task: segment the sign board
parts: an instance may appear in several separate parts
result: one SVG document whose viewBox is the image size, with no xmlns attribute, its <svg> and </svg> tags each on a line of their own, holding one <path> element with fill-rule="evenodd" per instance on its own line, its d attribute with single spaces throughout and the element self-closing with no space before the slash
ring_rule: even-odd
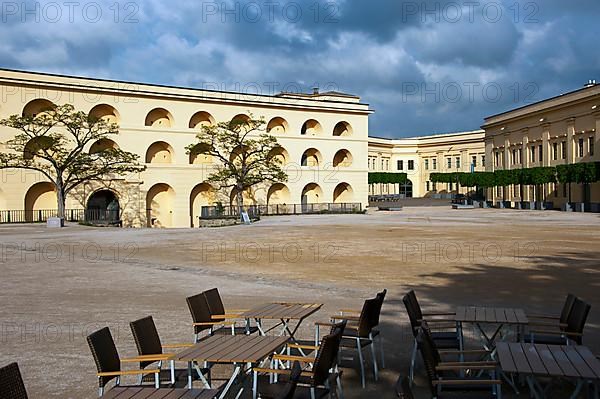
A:
<svg viewBox="0 0 600 399">
<path fill-rule="evenodd" d="M 242 218 L 244 224 L 247 225 L 251 224 L 251 222 L 249 216 L 247 212 L 243 211 L 241 214 Z"/>
<path fill-rule="evenodd" d="M 47 228 L 59 228 L 64 227 L 64 220 L 63 218 L 53 217 L 49 217 L 47 220 Z"/>
</svg>

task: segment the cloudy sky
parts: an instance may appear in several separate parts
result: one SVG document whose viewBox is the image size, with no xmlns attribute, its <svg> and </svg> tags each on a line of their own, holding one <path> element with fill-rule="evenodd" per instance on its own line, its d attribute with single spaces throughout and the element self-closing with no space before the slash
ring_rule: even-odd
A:
<svg viewBox="0 0 600 399">
<path fill-rule="evenodd" d="M 483 117 L 579 88 L 590 79 L 600 79 L 600 0 L 497 0 L 433 1 L 367 0 L 303 1 L 269 0 L 250 1 L 154 0 L 129 2 L 116 0 L 36 2 L 7 0 L 1 3 L 0 48 L 0 67 L 133 81 L 268 94 L 281 91 L 309 91 L 315 86 L 359 95 L 376 111 L 369 122 L 372 136 L 400 137 L 475 129 L 483 123 Z"/>
</svg>

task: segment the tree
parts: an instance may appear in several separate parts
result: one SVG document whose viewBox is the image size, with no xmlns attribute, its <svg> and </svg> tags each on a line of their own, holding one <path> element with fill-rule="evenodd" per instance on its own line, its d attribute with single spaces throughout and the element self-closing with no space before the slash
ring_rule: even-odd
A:
<svg viewBox="0 0 600 399">
<path fill-rule="evenodd" d="M 192 152 L 203 153 L 211 156 L 217 161 L 214 171 L 205 179 L 220 190 L 233 189 L 236 195 L 240 217 L 243 210 L 243 193 L 256 185 L 266 182 L 275 182 L 282 183 L 287 181 L 287 174 L 283 171 L 281 160 L 276 155 L 276 150 L 280 148 L 276 138 L 265 131 L 265 121 L 261 119 L 254 119 L 252 115 L 248 118 L 235 119 L 229 122 L 220 122 L 216 124 L 203 126 L 201 131 L 197 136 L 197 142 L 186 147 L 188 154 Z"/>
<path fill-rule="evenodd" d="M 18 130 L 15 137 L 4 143 L 9 152 L 0 152 L 0 169 L 16 168 L 38 171 L 54 185 L 57 196 L 58 217 L 64 218 L 66 197 L 69 193 L 82 184 L 95 181 L 102 181 L 109 178 L 144 169 L 138 162 L 138 155 L 115 148 L 107 148 L 90 154 L 89 147 L 98 141 L 118 134 L 118 126 L 80 111 L 76 111 L 72 105 L 67 104 L 47 109 L 35 116 L 27 116 L 13 115 L 8 118 L 0 120 L 0 125 Z"/>
</svg>

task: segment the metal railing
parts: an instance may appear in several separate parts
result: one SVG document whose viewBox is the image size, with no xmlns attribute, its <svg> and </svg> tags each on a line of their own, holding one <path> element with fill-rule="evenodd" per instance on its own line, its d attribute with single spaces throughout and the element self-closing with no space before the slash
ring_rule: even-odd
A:
<svg viewBox="0 0 600 399">
<path fill-rule="evenodd" d="M 65 209 L 65 220 L 72 222 L 85 222 L 93 224 L 118 224 L 120 221 L 120 216 L 118 210 L 84 209 Z M 21 223 L 42 223 L 46 222 L 48 218 L 57 216 L 59 212 L 55 209 L 44 209 L 42 210 L 4 210 L 0 211 L 0 224 Z"/>
<path fill-rule="evenodd" d="M 320 214 L 339 214 L 362 213 L 362 203 L 318 203 L 314 204 L 283 204 L 255 205 L 243 206 L 251 219 L 256 219 L 262 216 L 293 215 Z M 201 209 L 200 219 L 210 219 L 233 218 L 240 217 L 238 206 L 233 205 L 231 206 L 203 206 Z"/>
</svg>

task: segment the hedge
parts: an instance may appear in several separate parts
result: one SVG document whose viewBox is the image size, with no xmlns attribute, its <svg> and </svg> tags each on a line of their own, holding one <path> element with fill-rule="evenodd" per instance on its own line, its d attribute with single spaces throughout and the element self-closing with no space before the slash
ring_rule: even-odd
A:
<svg viewBox="0 0 600 399">
<path fill-rule="evenodd" d="M 537 185 L 549 183 L 591 183 L 600 181 L 600 162 L 583 163 L 560 165 L 553 167 L 539 167 L 520 169 L 498 170 L 494 172 L 476 172 L 472 173 L 466 172 L 436 173 L 430 173 L 430 181 L 437 183 L 455 183 L 458 181 L 462 186 L 469 187 L 486 187 L 507 186 L 516 184 L 531 185 Z"/>
<path fill-rule="evenodd" d="M 592 183 L 600 180 L 600 162 L 593 163 L 585 163 L 562 165 L 558 165 L 556 168 L 558 181 L 561 183 Z"/>
<path fill-rule="evenodd" d="M 407 173 L 400 173 L 378 172 L 369 172 L 368 177 L 368 183 L 371 184 L 379 183 L 384 184 L 403 184 L 407 182 Z"/>
</svg>

